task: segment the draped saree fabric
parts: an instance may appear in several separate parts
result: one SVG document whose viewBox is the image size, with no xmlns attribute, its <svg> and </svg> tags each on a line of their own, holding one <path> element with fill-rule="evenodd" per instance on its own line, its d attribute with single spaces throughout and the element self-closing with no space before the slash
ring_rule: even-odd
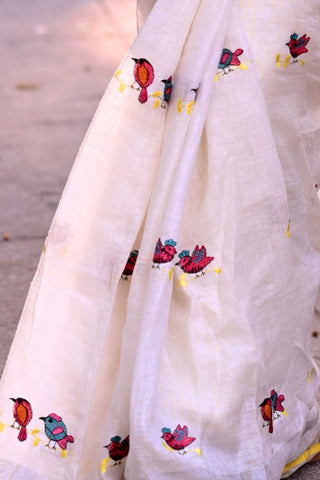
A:
<svg viewBox="0 0 320 480">
<path fill-rule="evenodd" d="M 80 150 L 46 240 L 42 256 L 28 296 L 0 386 L 0 480 L 24 480 L 173 479 L 276 480 L 291 474 L 307 457 L 295 462 L 311 445 L 310 456 L 317 452 L 320 427 L 316 395 L 319 385 L 319 371 L 310 353 L 310 328 L 319 291 L 320 271 L 319 130 L 320 5 L 317 0 L 254 0 L 198 0 L 142 2 L 138 6 L 139 34 L 111 80 Z"/>
</svg>

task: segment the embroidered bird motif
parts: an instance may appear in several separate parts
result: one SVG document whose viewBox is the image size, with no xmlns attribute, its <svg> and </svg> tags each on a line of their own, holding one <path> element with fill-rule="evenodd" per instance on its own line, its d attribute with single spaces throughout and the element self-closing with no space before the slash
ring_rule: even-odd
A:
<svg viewBox="0 0 320 480">
<path fill-rule="evenodd" d="M 74 440 L 73 436 L 67 434 L 67 429 L 65 424 L 60 416 L 54 413 L 52 413 L 45 417 L 40 417 L 40 419 L 44 421 L 45 427 L 45 432 L 49 440 L 47 445 L 49 448 L 56 449 L 55 445 L 57 442 L 62 450 L 66 450 L 69 442 L 73 444 Z M 52 448 L 50 445 L 51 441 L 55 442 Z"/>
<path fill-rule="evenodd" d="M 179 255 L 180 261 L 175 264 L 179 266 L 186 273 L 191 274 L 196 273 L 198 278 L 199 277 L 198 273 L 201 272 L 203 276 L 205 272 L 203 271 L 207 266 L 207 265 L 213 261 L 214 257 L 207 256 L 206 247 L 202 246 L 200 249 L 197 244 L 191 255 L 189 250 L 183 250 Z"/>
<path fill-rule="evenodd" d="M 218 67 L 219 69 L 223 69 L 225 75 L 226 74 L 233 70 L 229 67 L 234 66 L 238 66 L 242 63 L 241 62 L 238 57 L 243 53 L 243 49 L 238 49 L 233 52 L 227 48 L 223 48 L 220 60 Z"/>
<path fill-rule="evenodd" d="M 162 428 L 161 432 L 163 433 L 162 437 L 168 446 L 177 451 L 180 455 L 188 453 L 184 449 L 189 445 L 197 439 L 193 437 L 188 437 L 188 428 L 186 425 L 181 427 L 180 423 L 176 428 L 172 434 L 171 429 L 167 428 Z"/>
<path fill-rule="evenodd" d="M 132 250 L 128 259 L 125 267 L 123 271 L 121 276 L 124 280 L 128 280 L 128 276 L 132 276 L 136 263 L 138 256 L 138 250 Z"/>
<path fill-rule="evenodd" d="M 293 33 L 290 37 L 290 41 L 286 44 L 289 48 L 290 53 L 294 60 L 294 62 L 298 62 L 297 57 L 304 53 L 308 53 L 308 49 L 306 47 L 310 40 L 310 37 L 307 37 L 306 34 L 305 34 L 299 38 L 297 33 Z"/>
<path fill-rule="evenodd" d="M 172 76 L 171 76 L 167 79 L 161 80 L 164 84 L 163 100 L 168 103 L 169 103 L 172 91 L 173 86 L 172 81 Z"/>
<path fill-rule="evenodd" d="M 26 427 L 30 422 L 33 416 L 32 408 L 30 402 L 23 398 L 19 397 L 15 399 L 13 398 L 9 398 L 14 402 L 13 413 L 15 421 L 12 425 L 13 428 L 19 428 L 14 426 L 16 422 L 20 426 L 20 431 L 18 436 L 18 440 L 22 442 L 27 439 L 27 431 Z"/>
<path fill-rule="evenodd" d="M 147 101 L 148 97 L 147 87 L 151 85 L 154 79 L 154 70 L 152 65 L 146 59 L 142 58 L 137 59 L 132 57 L 135 63 L 134 72 L 134 78 L 141 88 L 141 90 L 138 99 L 141 103 L 145 103 Z"/>
<path fill-rule="evenodd" d="M 271 398 L 265 398 L 261 404 L 258 406 L 261 408 L 261 412 L 262 418 L 268 423 L 265 425 L 269 425 L 269 433 L 273 433 L 273 411 Z M 264 424 L 263 427 L 265 426 Z"/>
<path fill-rule="evenodd" d="M 160 237 L 157 242 L 153 258 L 153 263 L 157 265 L 157 268 L 159 268 L 159 264 L 167 263 L 171 261 L 174 257 L 177 252 L 176 247 L 175 249 L 176 243 L 174 240 L 170 239 L 166 240 L 164 244 L 164 246 L 162 243 Z"/>
<path fill-rule="evenodd" d="M 261 412 L 262 418 L 268 423 L 262 427 L 269 425 L 269 433 L 273 433 L 273 421 L 279 418 L 281 416 L 276 412 L 281 412 L 286 413 L 282 403 L 285 399 L 285 395 L 279 395 L 273 388 L 270 393 L 270 398 L 265 398 L 263 402 L 258 406 L 261 408 Z"/>
<path fill-rule="evenodd" d="M 276 391 L 273 389 L 270 393 L 270 397 L 274 414 L 276 417 L 277 419 L 280 415 L 275 412 L 284 412 L 285 410 L 282 404 L 283 401 L 284 403 L 285 397 L 284 395 L 278 395 Z"/>
<path fill-rule="evenodd" d="M 129 434 L 125 439 L 121 441 L 121 437 L 119 436 L 115 436 L 111 438 L 111 443 L 103 447 L 108 449 L 109 455 L 111 459 L 115 462 L 114 465 L 122 464 L 121 463 L 121 462 L 124 458 L 128 456 L 130 444 L 129 446 Z"/>
</svg>

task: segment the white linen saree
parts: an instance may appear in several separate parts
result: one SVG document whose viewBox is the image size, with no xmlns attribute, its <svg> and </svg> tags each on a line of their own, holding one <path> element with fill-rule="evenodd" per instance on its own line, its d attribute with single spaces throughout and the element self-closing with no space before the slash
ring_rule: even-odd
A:
<svg viewBox="0 0 320 480">
<path fill-rule="evenodd" d="M 151 9 L 132 47 L 115 72 L 81 148 L 47 238 L 44 251 L 23 312 L 0 387 L 0 480 L 96 480 L 100 479 L 159 480 L 276 480 L 288 475 L 317 451 L 320 426 L 316 396 L 320 376 L 309 350 L 310 327 L 319 290 L 320 270 L 320 208 L 317 190 L 320 183 L 319 151 L 320 5 L 318 0 L 159 0 L 139 3 L 138 18 L 140 26 Z"/>
</svg>

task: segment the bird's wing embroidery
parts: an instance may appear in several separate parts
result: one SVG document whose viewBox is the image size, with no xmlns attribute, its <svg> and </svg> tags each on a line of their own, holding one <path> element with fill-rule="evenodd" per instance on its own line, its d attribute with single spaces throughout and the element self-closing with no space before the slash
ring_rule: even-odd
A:
<svg viewBox="0 0 320 480">
<path fill-rule="evenodd" d="M 206 255 L 206 249 L 203 245 L 201 248 L 201 250 L 197 244 L 192 254 L 192 262 L 196 263 L 200 263 L 202 260 Z"/>
<path fill-rule="evenodd" d="M 157 254 L 161 253 L 161 249 L 163 246 L 160 238 L 159 237 L 157 244 L 156 243 L 155 253 Z"/>
<path fill-rule="evenodd" d="M 224 66 L 225 65 L 230 61 L 232 57 L 232 53 L 231 51 L 227 49 L 223 49 L 219 64 L 220 65 Z"/>
<path fill-rule="evenodd" d="M 284 395 L 280 395 L 277 397 L 275 409 L 278 411 L 284 411 L 284 406 L 283 408 L 282 402 L 285 400 L 285 396 Z"/>
<path fill-rule="evenodd" d="M 57 435 L 64 432 L 63 428 L 61 427 L 56 427 L 52 432 L 52 434 Z"/>
<path fill-rule="evenodd" d="M 121 442 L 120 447 L 120 449 L 121 451 L 126 450 L 129 446 L 129 436 L 128 436 Z"/>
<path fill-rule="evenodd" d="M 181 441 L 186 437 L 188 436 L 188 427 L 186 426 L 185 425 L 182 429 L 180 423 L 176 428 L 174 432 L 173 433 L 174 436 L 177 441 Z"/>
<path fill-rule="evenodd" d="M 297 40 L 297 42 L 296 46 L 299 47 L 307 45 L 308 41 L 309 43 L 310 37 L 306 37 L 306 34 L 305 34 Z"/>
</svg>

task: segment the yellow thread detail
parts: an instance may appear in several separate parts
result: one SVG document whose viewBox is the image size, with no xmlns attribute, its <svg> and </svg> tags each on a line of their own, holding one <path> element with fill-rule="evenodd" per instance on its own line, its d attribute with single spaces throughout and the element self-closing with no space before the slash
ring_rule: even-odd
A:
<svg viewBox="0 0 320 480">
<path fill-rule="evenodd" d="M 186 106 L 187 113 L 190 115 L 192 111 L 192 108 L 194 104 L 194 101 L 190 101 Z"/>
<path fill-rule="evenodd" d="M 285 417 L 289 416 L 288 415 L 286 410 L 285 410 L 282 412 Z"/>
<path fill-rule="evenodd" d="M 182 101 L 183 100 L 179 99 L 177 105 L 177 109 L 179 113 L 182 113 Z"/>
<path fill-rule="evenodd" d="M 240 69 L 244 70 L 248 70 L 248 67 L 243 63 L 242 62 L 239 66 Z"/>
<path fill-rule="evenodd" d="M 219 78 L 218 74 L 215 74 L 214 80 L 216 81 L 214 82 L 217 82 Z"/>
<path fill-rule="evenodd" d="M 44 245 L 43 249 L 43 253 L 47 252 L 46 251 L 46 245 Z"/>
<path fill-rule="evenodd" d="M 190 452 L 194 452 L 196 453 L 200 456 L 202 456 L 202 450 L 198 448 L 190 450 L 188 450 L 188 454 Z"/>
<path fill-rule="evenodd" d="M 106 467 L 108 463 L 110 460 L 110 458 L 108 457 L 102 460 L 100 465 L 101 471 L 104 474 L 106 471 Z"/>
<path fill-rule="evenodd" d="M 35 437 L 33 442 L 33 446 L 36 447 L 40 442 L 40 441 L 39 437 Z"/>
<path fill-rule="evenodd" d="M 302 455 L 301 455 L 296 459 L 286 465 L 284 469 L 283 474 L 284 474 L 295 467 L 296 467 L 306 462 L 313 456 L 320 452 L 320 443 L 319 443 L 311 445 Z"/>
<path fill-rule="evenodd" d="M 31 431 L 31 435 L 36 435 L 40 433 L 40 430 L 39 429 L 35 429 Z"/>
<path fill-rule="evenodd" d="M 185 279 L 186 277 L 186 273 L 182 273 L 180 276 L 179 281 L 182 287 L 187 287 L 187 283 Z"/>
<path fill-rule="evenodd" d="M 166 444 L 163 442 L 162 441 L 162 445 L 171 452 L 175 451 L 174 450 Z"/>
<path fill-rule="evenodd" d="M 122 83 L 120 83 L 119 88 L 119 92 L 122 92 L 120 93 L 124 92 L 125 88 L 125 85 Z"/>
<path fill-rule="evenodd" d="M 67 454 L 66 450 L 61 450 L 61 454 L 62 458 L 66 458 Z"/>
<path fill-rule="evenodd" d="M 160 97 L 162 93 L 161 91 L 157 91 L 151 94 L 150 95 L 150 96 L 155 97 Z"/>
<path fill-rule="evenodd" d="M 172 280 L 172 276 L 174 271 L 174 267 L 172 267 L 169 272 L 168 277 L 169 275 L 169 281 L 171 281 Z"/>
<path fill-rule="evenodd" d="M 280 54 L 278 53 L 276 57 L 276 61 L 277 67 L 281 68 L 280 58 Z"/>
<path fill-rule="evenodd" d="M 155 99 L 157 100 L 154 102 L 154 106 L 155 110 L 159 105 L 160 103 L 159 99 Z"/>
<path fill-rule="evenodd" d="M 309 372 L 308 370 L 307 375 L 307 377 L 308 383 L 311 383 L 312 377 L 313 375 L 316 371 L 314 367 L 313 367 L 311 371 Z"/>
<path fill-rule="evenodd" d="M 286 232 L 288 238 L 290 238 L 290 221 L 289 221 Z"/>
<path fill-rule="evenodd" d="M 304 66 L 305 63 L 304 60 L 301 60 L 301 66 Z"/>
<path fill-rule="evenodd" d="M 121 70 L 117 70 L 114 75 L 116 78 L 123 72 Z"/>
<path fill-rule="evenodd" d="M 287 68 L 287 65 L 291 57 L 289 54 L 288 56 L 286 56 L 283 62 L 284 69 L 285 68 Z"/>
<path fill-rule="evenodd" d="M 219 268 L 215 268 L 213 269 L 216 273 L 220 274 L 221 273 L 221 269 Z"/>
<path fill-rule="evenodd" d="M 1 421 L 0 426 L 0 433 L 2 433 L 5 427 L 5 426 Z"/>
</svg>

